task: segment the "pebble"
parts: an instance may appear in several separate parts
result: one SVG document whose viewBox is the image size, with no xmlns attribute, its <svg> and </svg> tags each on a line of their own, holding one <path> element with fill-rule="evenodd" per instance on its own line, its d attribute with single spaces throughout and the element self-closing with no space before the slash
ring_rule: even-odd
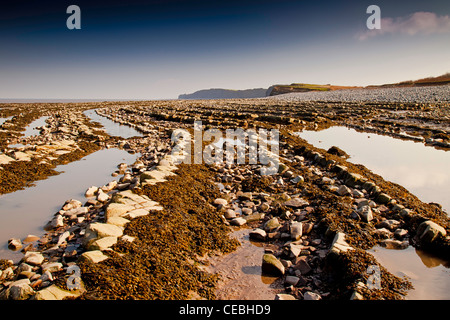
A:
<svg viewBox="0 0 450 320">
<path fill-rule="evenodd" d="M 229 222 L 233 225 L 237 226 L 241 226 L 247 223 L 247 220 L 241 217 L 238 217 L 233 219 Z"/>
<path fill-rule="evenodd" d="M 342 185 L 338 188 L 337 193 L 337 194 L 341 196 L 350 195 L 351 193 L 351 189 L 348 187 L 344 185 Z"/>
<path fill-rule="evenodd" d="M 285 272 L 285 268 L 281 262 L 272 254 L 264 254 L 263 256 L 262 267 L 262 271 L 265 273 L 278 276 L 279 275 L 283 275 Z"/>
<path fill-rule="evenodd" d="M 312 300 L 320 300 L 322 299 L 320 295 L 316 293 L 309 291 L 308 291 L 303 294 L 304 301 L 305 300 L 309 301 Z"/>
<path fill-rule="evenodd" d="M 222 206 L 226 206 L 228 203 L 228 201 L 222 198 L 218 198 L 214 200 L 214 204 L 217 206 L 221 205 Z"/>
<path fill-rule="evenodd" d="M 249 233 L 250 240 L 251 239 L 259 241 L 263 241 L 266 239 L 267 235 L 266 231 L 262 230 L 264 229 L 257 228 L 253 230 Z"/>
<path fill-rule="evenodd" d="M 23 243 L 31 243 L 36 241 L 40 239 L 40 238 L 34 235 L 28 235 L 23 241 Z"/>
<path fill-rule="evenodd" d="M 228 209 L 225 213 L 225 215 L 224 213 L 225 218 L 230 219 L 236 218 L 236 212 L 234 210 Z"/>
<path fill-rule="evenodd" d="M 371 207 L 368 205 L 363 205 L 365 206 L 361 206 L 358 210 L 357 208 L 357 213 L 362 217 L 364 221 L 369 222 L 373 220 L 373 215 Z"/>
<path fill-rule="evenodd" d="M 20 239 L 12 238 L 8 240 L 8 249 L 15 251 L 19 250 L 23 247 L 22 243 Z"/>
<path fill-rule="evenodd" d="M 92 186 L 88 188 L 85 193 L 85 197 L 94 197 L 98 191 L 99 189 L 99 188 L 95 186 Z"/>
<path fill-rule="evenodd" d="M 291 238 L 294 240 L 298 240 L 300 239 L 302 235 L 302 231 L 303 225 L 301 222 L 292 222 L 290 226 L 290 230 Z"/>
</svg>

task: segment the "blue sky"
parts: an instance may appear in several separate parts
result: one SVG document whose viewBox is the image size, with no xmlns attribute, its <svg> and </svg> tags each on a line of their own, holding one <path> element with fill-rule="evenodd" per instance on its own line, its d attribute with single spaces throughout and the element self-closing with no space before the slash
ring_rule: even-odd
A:
<svg viewBox="0 0 450 320">
<path fill-rule="evenodd" d="M 128 1 L 126 5 L 117 1 L 24 1 L 14 0 L 3 6 L 0 15 L 0 98 L 29 98 L 154 99 L 175 98 L 180 94 L 207 88 L 222 88 L 239 89 L 264 87 L 279 83 L 305 82 L 322 84 L 353 85 L 382 84 L 439 75 L 450 71 L 450 1 L 322 1 L 318 3 L 308 1 Z M 382 30 L 370 33 L 366 27 L 367 7 L 375 3 L 381 8 Z M 66 25 L 66 7 L 75 3 L 81 8 L 81 30 L 67 30 Z"/>
</svg>

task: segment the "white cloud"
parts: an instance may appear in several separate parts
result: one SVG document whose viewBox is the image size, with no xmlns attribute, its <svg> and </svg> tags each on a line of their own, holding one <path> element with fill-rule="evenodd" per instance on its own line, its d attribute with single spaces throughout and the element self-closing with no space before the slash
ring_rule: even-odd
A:
<svg viewBox="0 0 450 320">
<path fill-rule="evenodd" d="M 357 36 L 360 40 L 364 40 L 370 37 L 385 34 L 405 34 L 409 35 L 424 34 L 424 35 L 438 33 L 450 33 L 450 16 L 446 15 L 440 16 L 432 12 L 416 12 L 406 17 L 388 18 L 381 18 L 381 29 L 374 29 L 359 33 Z"/>
</svg>

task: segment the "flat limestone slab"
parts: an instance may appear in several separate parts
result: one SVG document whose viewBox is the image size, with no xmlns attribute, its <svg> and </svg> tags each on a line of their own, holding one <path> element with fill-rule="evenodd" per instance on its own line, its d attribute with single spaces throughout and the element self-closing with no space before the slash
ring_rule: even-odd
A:
<svg viewBox="0 0 450 320">
<path fill-rule="evenodd" d="M 0 164 L 7 164 L 11 162 L 15 161 L 15 159 L 4 154 L 0 154 Z"/>
<path fill-rule="evenodd" d="M 106 216 L 107 218 L 114 217 L 114 216 L 118 217 L 126 213 L 135 209 L 135 207 L 130 205 L 123 204 L 117 203 L 111 203 L 107 206 L 106 211 Z"/>
<path fill-rule="evenodd" d="M 117 243 L 118 238 L 116 237 L 104 237 L 93 242 L 89 247 L 92 250 L 100 250 L 102 251 L 107 249 Z"/>
<path fill-rule="evenodd" d="M 81 258 L 87 260 L 88 262 L 96 264 L 109 258 L 108 256 L 102 253 L 102 251 L 98 250 L 92 250 L 94 251 L 90 251 L 84 252 L 81 256 Z"/>
<path fill-rule="evenodd" d="M 139 217 L 144 216 L 149 214 L 149 211 L 145 209 L 135 209 L 135 210 L 128 212 L 123 215 L 124 218 L 129 219 L 133 219 Z"/>
<path fill-rule="evenodd" d="M 73 292 L 68 291 L 60 288 L 55 285 L 51 285 L 51 286 L 39 291 L 34 295 L 33 299 L 36 300 L 62 300 L 66 298 L 75 298 L 81 295 L 82 294 L 82 290 L 77 290 Z"/>
</svg>

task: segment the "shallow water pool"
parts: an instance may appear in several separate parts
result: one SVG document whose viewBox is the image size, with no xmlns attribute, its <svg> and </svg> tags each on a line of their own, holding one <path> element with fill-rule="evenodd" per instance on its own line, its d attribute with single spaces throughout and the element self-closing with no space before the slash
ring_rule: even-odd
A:
<svg viewBox="0 0 450 320">
<path fill-rule="evenodd" d="M 23 239 L 29 234 L 41 236 L 45 233 L 43 227 L 63 205 L 67 199 L 76 199 L 84 203 L 86 199 L 83 194 L 89 186 L 102 186 L 115 179 L 111 175 L 117 168 L 120 162 L 133 163 L 140 154 L 132 155 L 122 150 L 116 149 L 107 149 L 98 151 L 79 160 L 65 165 L 58 166 L 56 170 L 61 174 L 36 182 L 35 186 L 0 196 L 0 258 L 18 261 L 23 255 L 19 252 L 10 251 L 7 247 L 7 240 L 13 237 Z"/>
<path fill-rule="evenodd" d="M 104 128 L 107 133 L 112 136 L 118 136 L 126 139 L 132 137 L 136 136 L 140 137 L 144 135 L 132 127 L 126 125 L 122 125 L 96 113 L 95 110 L 88 110 L 83 113 L 92 120 L 101 124 Z"/>
<path fill-rule="evenodd" d="M 320 131 L 304 131 L 297 134 L 312 145 L 326 150 L 332 146 L 337 146 L 350 155 L 349 162 L 361 164 L 375 173 L 380 175 L 385 179 L 400 184 L 424 202 L 435 202 L 441 204 L 446 213 L 450 213 L 450 152 L 441 150 L 426 146 L 422 143 L 397 139 L 372 133 L 364 133 L 344 127 L 333 127 Z"/>
</svg>

